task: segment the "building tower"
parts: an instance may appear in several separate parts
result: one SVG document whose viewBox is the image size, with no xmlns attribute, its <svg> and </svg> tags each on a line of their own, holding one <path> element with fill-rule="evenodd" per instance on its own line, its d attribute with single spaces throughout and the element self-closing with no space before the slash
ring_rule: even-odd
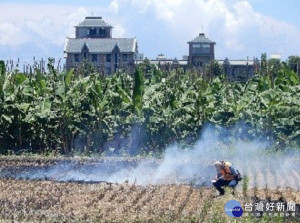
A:
<svg viewBox="0 0 300 223">
<path fill-rule="evenodd" d="M 93 63 L 94 67 L 98 69 L 99 72 L 106 74 L 114 73 L 121 69 L 130 73 L 134 72 L 134 60 L 135 56 L 138 52 L 137 42 L 136 38 L 112 38 L 112 31 L 113 27 L 107 23 L 100 17 L 86 17 L 84 21 L 75 26 L 75 38 L 67 38 L 64 52 L 66 56 L 66 68 L 68 69 L 80 66 L 84 62 L 88 62 Z"/>
<path fill-rule="evenodd" d="M 75 25 L 76 33 L 76 38 L 112 38 L 112 29 L 114 28 L 103 20 L 102 21 L 102 17 L 86 17 L 85 20 L 80 23 L 76 26 Z"/>
<path fill-rule="evenodd" d="M 199 68 L 204 66 L 211 61 L 215 59 L 214 50 L 214 46 L 216 43 L 207 38 L 204 33 L 200 33 L 194 40 L 188 42 L 189 46 L 189 51 L 188 64 Z"/>
</svg>

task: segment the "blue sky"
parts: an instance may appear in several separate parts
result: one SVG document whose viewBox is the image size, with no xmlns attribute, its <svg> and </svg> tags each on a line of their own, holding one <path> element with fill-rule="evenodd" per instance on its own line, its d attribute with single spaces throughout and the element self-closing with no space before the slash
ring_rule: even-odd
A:
<svg viewBox="0 0 300 223">
<path fill-rule="evenodd" d="M 256 11 L 266 15 L 270 16 L 279 20 L 285 21 L 291 23 L 300 27 L 300 17 L 299 13 L 300 7 L 300 1 L 296 0 L 288 0 L 284 1 L 280 0 L 251 0 L 252 4 Z"/>
<path fill-rule="evenodd" d="M 190 0 L 88 0 L 61 0 L 41 1 L 29 0 L 25 1 L 17 0 L 0 0 L 0 58 L 7 60 L 19 58 L 23 61 L 30 61 L 32 57 L 41 58 L 54 57 L 58 58 L 63 57 L 65 38 L 74 36 L 74 25 L 78 24 L 85 16 L 92 14 L 102 16 L 106 21 L 114 26 L 113 37 L 137 37 L 139 45 L 139 51 L 148 57 L 155 58 L 158 54 L 163 53 L 169 58 L 179 58 L 188 53 L 187 42 L 197 36 L 199 32 L 205 32 L 208 37 L 216 42 L 216 59 L 223 59 L 227 56 L 231 59 L 242 59 L 258 57 L 265 51 L 269 56 L 274 53 L 279 54 L 285 59 L 290 55 L 300 55 L 300 43 L 298 39 L 300 35 L 300 0 L 294 0 Z"/>
</svg>

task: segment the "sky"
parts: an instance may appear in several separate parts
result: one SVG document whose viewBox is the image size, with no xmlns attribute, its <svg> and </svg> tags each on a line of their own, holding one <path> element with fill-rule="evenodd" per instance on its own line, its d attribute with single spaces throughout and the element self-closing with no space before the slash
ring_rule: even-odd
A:
<svg viewBox="0 0 300 223">
<path fill-rule="evenodd" d="M 39 0 L 21 0 L 0 0 L 0 59 L 7 60 L 20 58 L 21 61 L 31 61 L 33 57 L 37 59 L 52 57 L 63 58 L 63 53 L 66 37 L 74 37 L 75 33 L 74 26 L 83 20 L 85 16 L 102 16 L 104 20 L 113 26 L 113 37 L 136 37 L 138 41 L 139 52 L 150 58 L 154 58 L 161 53 L 165 54 L 167 58 L 173 58 L 182 59 L 182 56 L 188 54 L 188 46 L 187 42 L 195 38 L 200 32 L 204 32 L 208 38 L 216 42 L 215 53 L 217 59 L 245 59 L 260 58 L 261 53 L 274 54 L 281 54 L 284 60 L 291 55 L 300 55 L 300 43 L 299 39 L 300 33 L 300 0 L 294 0 L 160 0 Z"/>
</svg>

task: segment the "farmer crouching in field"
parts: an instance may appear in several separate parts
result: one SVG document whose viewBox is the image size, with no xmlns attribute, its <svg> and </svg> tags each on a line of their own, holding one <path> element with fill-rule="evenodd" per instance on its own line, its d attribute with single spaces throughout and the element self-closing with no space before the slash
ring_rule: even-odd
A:
<svg viewBox="0 0 300 223">
<path fill-rule="evenodd" d="M 211 181 L 216 189 L 220 192 L 220 197 L 222 194 L 223 196 L 225 192 L 223 188 L 221 187 L 226 186 L 233 188 L 238 184 L 238 180 L 239 181 L 242 179 L 240 173 L 234 167 L 230 162 L 220 161 L 216 161 L 214 164 L 218 173 L 215 179 Z"/>
</svg>

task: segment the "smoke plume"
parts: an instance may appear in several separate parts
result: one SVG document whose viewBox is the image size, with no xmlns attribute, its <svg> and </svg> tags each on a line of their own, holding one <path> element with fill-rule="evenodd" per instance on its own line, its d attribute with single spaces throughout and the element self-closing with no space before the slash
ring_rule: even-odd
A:
<svg viewBox="0 0 300 223">
<path fill-rule="evenodd" d="M 159 184 L 190 184 L 195 185 L 210 186 L 210 180 L 214 178 L 216 173 L 213 163 L 217 160 L 222 160 L 231 162 L 240 171 L 243 176 L 247 176 L 249 180 L 249 186 L 263 188 L 290 187 L 296 189 L 300 189 L 300 153 L 295 150 L 289 149 L 279 152 L 275 152 L 270 149 L 273 146 L 271 141 L 266 139 L 250 139 L 239 137 L 242 135 L 228 136 L 224 136 L 224 134 L 217 134 L 217 128 L 208 125 L 202 132 L 201 136 L 192 148 L 183 149 L 179 146 L 175 144 L 168 147 L 161 159 L 149 158 L 145 158 L 132 161 L 121 157 L 113 159 L 83 163 L 68 161 L 61 162 L 56 165 L 42 168 L 30 168 L 19 173 L 16 177 L 35 179 L 51 179 L 61 181 L 104 181 L 114 183 L 120 183 L 127 182 L 140 185 Z M 221 130 L 226 133 L 226 127 Z M 237 129 L 244 127 L 238 126 Z"/>
</svg>

